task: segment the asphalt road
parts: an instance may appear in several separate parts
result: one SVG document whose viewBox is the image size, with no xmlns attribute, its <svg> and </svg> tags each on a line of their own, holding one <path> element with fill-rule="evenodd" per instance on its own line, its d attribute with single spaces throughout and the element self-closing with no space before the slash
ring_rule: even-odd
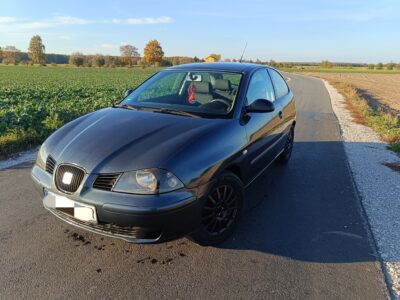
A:
<svg viewBox="0 0 400 300">
<path fill-rule="evenodd" d="M 75 228 L 60 221 L 44 209 L 30 179 L 31 162 L 0 172 L 0 299 L 41 298 L 213 298 L 358 299 L 384 299 L 388 297 L 383 275 L 371 241 L 353 183 L 340 137 L 338 122 L 332 111 L 328 94 L 321 82 L 310 78 L 292 76 L 290 84 L 297 98 L 298 112 L 298 123 L 292 160 L 286 168 L 274 163 L 256 183 L 246 192 L 248 204 L 245 215 L 234 237 L 221 246 L 203 248 L 185 239 L 157 245 L 131 245 L 121 241 L 101 237 Z"/>
</svg>

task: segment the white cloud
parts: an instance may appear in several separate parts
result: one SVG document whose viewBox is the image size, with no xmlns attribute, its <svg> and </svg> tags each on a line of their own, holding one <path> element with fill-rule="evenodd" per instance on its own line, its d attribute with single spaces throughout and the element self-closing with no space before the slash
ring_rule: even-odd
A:
<svg viewBox="0 0 400 300">
<path fill-rule="evenodd" d="M 58 24 L 78 25 L 82 25 L 86 24 L 93 23 L 93 21 L 77 17 L 69 16 L 56 16 L 52 18 L 53 23 Z"/>
<path fill-rule="evenodd" d="M 0 24 L 12 23 L 17 21 L 17 18 L 13 17 L 0 16 Z"/>
<path fill-rule="evenodd" d="M 154 17 L 138 18 L 130 18 L 125 21 L 129 24 L 163 24 L 172 23 L 173 21 L 174 20 L 170 17 L 162 16 L 164 17 L 152 18 Z"/>
<path fill-rule="evenodd" d="M 174 20 L 170 17 L 164 16 L 160 17 L 152 17 L 138 18 L 118 19 L 113 19 L 110 21 L 103 21 L 106 23 L 123 24 L 138 25 L 159 24 L 163 24 L 172 23 L 173 21 Z"/>
<path fill-rule="evenodd" d="M 172 23 L 173 19 L 167 16 L 157 17 L 134 18 L 122 19 L 109 19 L 101 20 L 87 19 L 71 16 L 67 16 L 57 15 L 50 18 L 39 20 L 33 20 L 31 21 L 27 20 L 21 21 L 16 18 L 12 17 L 5 17 L 7 16 L 0 17 L 0 32 L 17 32 L 26 30 L 37 29 L 51 28 L 63 26 L 79 25 L 96 24 L 120 24 L 135 25 L 158 24 L 163 24 Z"/>
</svg>

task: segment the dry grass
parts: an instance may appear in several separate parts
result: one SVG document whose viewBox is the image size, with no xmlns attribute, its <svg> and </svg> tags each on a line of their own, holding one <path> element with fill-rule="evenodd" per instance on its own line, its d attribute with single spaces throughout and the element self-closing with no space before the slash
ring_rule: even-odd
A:
<svg viewBox="0 0 400 300">
<path fill-rule="evenodd" d="M 329 82 L 345 97 L 347 110 L 348 108 L 354 121 L 360 124 L 366 125 L 373 128 L 381 137 L 384 141 L 390 144 L 390 149 L 396 152 L 400 153 L 400 130 L 398 118 L 390 113 L 385 111 L 380 108 L 374 109 L 370 106 L 368 101 L 366 100 L 363 92 L 353 85 L 348 83 L 328 79 Z"/>
</svg>

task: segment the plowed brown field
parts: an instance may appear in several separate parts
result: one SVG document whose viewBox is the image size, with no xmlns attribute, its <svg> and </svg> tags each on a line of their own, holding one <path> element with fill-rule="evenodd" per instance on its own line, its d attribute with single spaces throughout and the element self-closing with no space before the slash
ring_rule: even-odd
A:
<svg viewBox="0 0 400 300">
<path fill-rule="evenodd" d="M 353 73 L 325 73 L 307 72 L 303 72 L 298 75 L 303 75 L 317 77 L 329 80 L 339 81 L 349 83 L 361 90 L 361 92 L 367 96 L 372 97 L 372 102 L 377 101 L 385 107 L 389 107 L 393 110 L 400 112 L 400 74 L 375 74 Z"/>
</svg>

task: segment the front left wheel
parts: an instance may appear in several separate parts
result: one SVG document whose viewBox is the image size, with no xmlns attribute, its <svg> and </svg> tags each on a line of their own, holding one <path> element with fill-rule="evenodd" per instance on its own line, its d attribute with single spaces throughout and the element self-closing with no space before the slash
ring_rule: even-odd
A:
<svg viewBox="0 0 400 300">
<path fill-rule="evenodd" d="M 210 191 L 207 195 L 202 207 L 201 220 L 201 225 L 195 232 L 191 234 L 191 238 L 197 243 L 205 246 L 216 245 L 226 240 L 233 232 L 239 221 L 242 211 L 244 194 L 242 182 L 240 180 L 236 175 L 230 172 L 228 172 L 223 174 L 221 178 L 217 183 Z"/>
</svg>

